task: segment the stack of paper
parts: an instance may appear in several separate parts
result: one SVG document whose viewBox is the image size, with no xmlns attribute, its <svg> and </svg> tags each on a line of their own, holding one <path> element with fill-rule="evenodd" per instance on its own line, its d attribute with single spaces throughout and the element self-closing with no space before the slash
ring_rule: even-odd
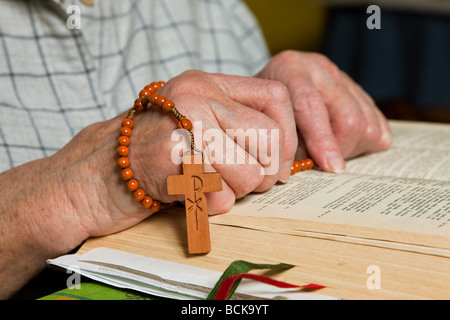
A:
<svg viewBox="0 0 450 320">
<path fill-rule="evenodd" d="M 221 276 L 219 272 L 204 269 L 138 255 L 123 252 L 106 248 L 95 248 L 82 255 L 67 255 L 48 261 L 49 265 L 63 268 L 109 285 L 121 288 L 131 289 L 160 297 L 184 300 L 205 299 Z M 309 292 L 300 292 L 296 289 L 283 289 L 253 281 L 242 280 L 232 299 L 278 299 L 327 300 L 333 298 Z"/>
</svg>

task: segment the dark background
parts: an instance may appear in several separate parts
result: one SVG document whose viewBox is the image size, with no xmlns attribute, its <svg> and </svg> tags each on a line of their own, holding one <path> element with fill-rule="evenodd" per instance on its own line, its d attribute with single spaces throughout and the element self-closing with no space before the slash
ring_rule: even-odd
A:
<svg viewBox="0 0 450 320">
<path fill-rule="evenodd" d="M 365 13 L 369 4 L 353 5 L 326 6 L 322 1 L 304 0 L 245 0 L 258 19 L 268 42 L 271 53 L 275 54 L 286 49 L 320 52 L 327 56 L 366 90 L 374 99 L 387 118 L 394 119 L 445 122 L 450 123 L 450 11 L 427 7 L 425 2 L 422 8 L 404 6 L 397 8 L 380 5 L 381 29 L 368 30 L 366 23 L 371 14 Z"/>
</svg>

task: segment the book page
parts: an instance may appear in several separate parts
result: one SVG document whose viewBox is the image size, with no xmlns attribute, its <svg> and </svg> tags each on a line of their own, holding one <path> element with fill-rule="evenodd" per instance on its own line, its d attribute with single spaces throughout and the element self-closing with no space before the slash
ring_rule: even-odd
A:
<svg viewBox="0 0 450 320">
<path fill-rule="evenodd" d="M 238 201 L 229 214 L 211 219 L 212 223 L 225 223 L 263 229 L 272 228 L 276 225 L 278 229 L 310 231 L 325 233 L 338 233 L 350 236 L 402 242 L 421 245 L 427 244 L 431 246 L 435 244 L 442 248 L 450 248 L 450 157 L 450 126 L 446 125 L 396 121 L 390 121 L 394 142 L 392 148 L 388 151 L 365 156 L 349 161 L 347 173 L 338 175 L 312 170 L 292 176 L 287 184 L 278 184 L 266 193 L 249 195 Z M 415 237 L 418 233 L 430 237 Z"/>
<path fill-rule="evenodd" d="M 356 158 L 347 162 L 347 168 L 346 172 L 353 173 L 414 178 L 445 181 L 450 181 L 450 125 L 413 122 L 390 121 L 391 128 L 394 139 L 392 147 L 387 151 L 368 155 Z"/>
<path fill-rule="evenodd" d="M 338 175 L 315 171 L 308 171 L 292 177 L 288 183 L 276 185 L 266 193 L 249 195 L 237 202 L 231 212 L 222 216 L 215 217 L 210 221 L 226 221 L 231 218 L 236 217 L 235 221 L 239 221 L 239 217 L 256 217 L 251 223 L 264 225 L 265 227 L 274 225 L 274 220 L 264 220 L 263 217 L 277 219 L 280 228 L 306 230 L 305 222 L 309 221 L 344 226 L 375 228 L 379 230 L 386 230 L 425 234 L 436 236 L 450 236 L 450 182 L 413 179 L 346 174 Z M 447 237 L 447 244 L 443 247 L 450 247 L 450 239 Z M 328 232 L 344 230 L 337 227 Z"/>
<path fill-rule="evenodd" d="M 211 219 L 212 223 L 219 223 L 265 230 L 275 227 L 279 230 L 308 231 L 324 234 L 336 234 L 359 238 L 394 241 L 424 246 L 427 245 L 450 249 L 450 126 L 446 125 L 396 121 L 390 121 L 395 143 L 388 151 L 365 156 L 349 161 L 347 173 L 338 175 L 312 170 L 295 175 L 285 184 L 278 184 L 266 193 L 249 195 L 237 202 L 229 214 Z"/>
</svg>

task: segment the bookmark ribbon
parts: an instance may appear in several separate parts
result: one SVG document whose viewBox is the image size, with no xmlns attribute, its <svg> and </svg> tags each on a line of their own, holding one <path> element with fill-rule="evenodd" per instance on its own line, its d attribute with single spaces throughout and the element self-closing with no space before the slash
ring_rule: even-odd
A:
<svg viewBox="0 0 450 320">
<path fill-rule="evenodd" d="M 263 269 L 278 270 L 289 269 L 295 267 L 292 265 L 283 263 L 277 264 L 256 264 L 240 260 L 233 262 L 224 272 L 206 299 L 209 300 L 226 300 L 230 299 L 242 279 L 249 279 L 257 281 L 282 288 L 289 288 L 320 289 L 325 287 L 323 286 L 314 284 L 310 284 L 302 286 L 291 284 L 273 279 L 266 276 L 247 273 L 252 270 L 259 270 Z"/>
</svg>

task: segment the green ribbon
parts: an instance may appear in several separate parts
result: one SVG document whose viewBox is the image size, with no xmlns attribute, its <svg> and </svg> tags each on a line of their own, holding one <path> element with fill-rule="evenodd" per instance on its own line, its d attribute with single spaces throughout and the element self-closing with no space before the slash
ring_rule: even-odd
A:
<svg viewBox="0 0 450 320">
<path fill-rule="evenodd" d="M 215 297 L 223 281 L 228 278 L 238 275 L 238 274 L 247 273 L 252 270 L 270 269 L 272 270 L 281 269 L 290 269 L 296 266 L 288 264 L 283 263 L 277 264 L 257 264 L 239 260 L 233 262 L 225 271 L 220 278 L 212 290 L 207 297 L 206 300 L 214 300 Z M 228 295 L 227 299 L 230 299 L 242 279 L 238 279 L 233 285 Z"/>
</svg>

